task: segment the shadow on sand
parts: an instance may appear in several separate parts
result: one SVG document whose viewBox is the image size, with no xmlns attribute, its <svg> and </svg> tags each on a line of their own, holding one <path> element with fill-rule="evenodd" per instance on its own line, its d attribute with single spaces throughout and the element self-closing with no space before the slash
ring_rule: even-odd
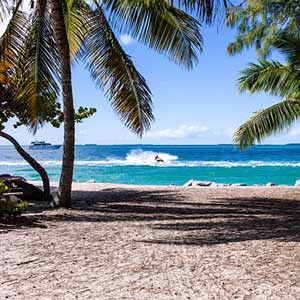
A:
<svg viewBox="0 0 300 300">
<path fill-rule="evenodd" d="M 154 238 L 150 240 L 140 240 L 140 242 L 149 243 L 185 245 L 212 245 L 226 243 L 256 240 L 278 239 L 282 241 L 300 241 L 300 201 L 292 200 L 247 197 L 233 198 L 218 198 L 202 200 L 200 192 L 198 201 L 191 202 L 188 197 L 175 190 L 156 190 L 142 191 L 126 189 L 107 189 L 96 192 L 74 192 L 74 208 L 70 210 L 57 210 L 50 214 L 37 214 L 25 216 L 17 223 L 9 226 L 0 222 L 0 229 L 4 233 L 8 230 L 23 227 L 34 227 L 45 228 L 44 222 L 50 221 L 55 222 L 67 221 L 74 222 L 129 222 L 133 221 L 146 222 L 139 226 L 149 226 L 153 231 Z M 163 234 L 164 238 L 155 239 L 155 234 L 158 231 Z M 41 212 L 46 208 L 40 208 Z"/>
</svg>

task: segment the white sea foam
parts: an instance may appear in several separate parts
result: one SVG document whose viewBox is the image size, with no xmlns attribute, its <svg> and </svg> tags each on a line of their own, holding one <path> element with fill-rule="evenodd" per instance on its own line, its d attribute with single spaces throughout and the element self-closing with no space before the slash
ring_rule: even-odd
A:
<svg viewBox="0 0 300 300">
<path fill-rule="evenodd" d="M 207 167 L 221 167 L 225 168 L 242 167 L 254 167 L 252 168 L 259 167 L 300 167 L 300 162 L 287 162 L 265 161 L 190 161 L 185 163 L 185 166 L 194 167 L 192 166 Z"/>
<path fill-rule="evenodd" d="M 144 151 L 139 149 L 137 150 L 133 150 L 127 154 L 126 158 L 125 163 L 129 165 L 169 165 L 176 164 L 178 158 L 177 156 L 166 153 L 149 151 Z M 157 163 L 154 158 L 158 155 L 164 162 L 162 163 Z"/>
<path fill-rule="evenodd" d="M 25 162 L 19 161 L 0 161 L 0 166 L 26 166 L 29 165 Z"/>
<path fill-rule="evenodd" d="M 197 161 L 182 161 L 176 156 L 168 153 L 149 151 L 144 151 L 140 149 L 129 151 L 125 159 L 123 159 L 108 157 L 102 160 L 75 160 L 75 166 L 128 166 L 132 165 L 164 167 L 221 167 L 225 168 L 244 167 L 300 167 L 300 162 L 260 161 L 209 161 L 205 160 Z M 17 167 L 28 166 L 27 162 L 21 161 L 0 161 L 0 166 Z M 57 160 L 47 160 L 39 162 L 44 166 L 49 167 L 61 166 L 61 161 Z M 164 163 L 158 163 L 154 160 L 156 155 L 163 159 Z"/>
</svg>

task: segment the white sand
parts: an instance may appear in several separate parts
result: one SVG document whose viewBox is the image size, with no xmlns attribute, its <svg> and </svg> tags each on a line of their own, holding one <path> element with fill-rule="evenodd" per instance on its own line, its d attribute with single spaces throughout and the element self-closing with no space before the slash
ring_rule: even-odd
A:
<svg viewBox="0 0 300 300">
<path fill-rule="evenodd" d="M 202 299 L 300 299 L 300 189 L 277 187 L 182 188 L 170 187 L 153 187 L 100 184 L 76 184 L 74 186 L 74 209 L 44 210 L 40 207 L 34 206 L 35 211 L 27 214 L 17 224 L 0 224 L 0 299 L 110 299 L 147 300 Z"/>
</svg>

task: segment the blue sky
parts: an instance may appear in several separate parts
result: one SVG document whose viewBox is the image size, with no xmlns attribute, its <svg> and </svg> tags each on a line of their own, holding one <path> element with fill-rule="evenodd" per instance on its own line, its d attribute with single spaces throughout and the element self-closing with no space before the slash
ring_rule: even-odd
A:
<svg viewBox="0 0 300 300">
<path fill-rule="evenodd" d="M 97 108 L 97 114 L 77 126 L 76 143 L 81 144 L 89 143 L 104 144 L 137 144 L 141 143 L 164 144 L 208 144 L 231 143 L 233 131 L 255 111 L 275 103 L 277 100 L 267 95 L 250 95 L 238 93 L 236 80 L 239 72 L 248 63 L 256 60 L 256 54 L 252 51 L 244 52 L 240 55 L 230 57 L 226 51 L 226 46 L 233 38 L 234 33 L 231 29 L 211 27 L 213 28 L 203 28 L 202 32 L 204 37 L 204 53 L 199 56 L 199 64 L 191 71 L 187 71 L 169 61 L 166 57 L 157 54 L 127 36 L 122 36 L 121 41 L 125 49 L 132 57 L 137 67 L 147 80 L 153 94 L 155 121 L 149 133 L 141 140 L 123 126 L 105 98 L 102 91 L 96 88 L 85 69 L 79 66 L 74 67 L 73 78 L 74 93 L 76 107 L 83 105 Z M 34 137 L 30 136 L 26 128 L 13 129 L 8 127 L 7 131 L 11 133 L 23 144 L 28 144 L 35 139 L 42 139 L 57 144 L 61 144 L 63 140 L 62 129 L 55 129 L 45 125 Z M 267 139 L 265 143 L 282 143 L 299 142 L 300 130 L 294 127 L 287 133 Z M 5 144 L 4 140 L 0 140 L 0 144 Z"/>
</svg>

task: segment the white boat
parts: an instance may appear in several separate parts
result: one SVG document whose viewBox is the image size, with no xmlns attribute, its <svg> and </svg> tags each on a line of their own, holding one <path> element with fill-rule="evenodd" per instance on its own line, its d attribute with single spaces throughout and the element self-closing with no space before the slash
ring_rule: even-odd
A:
<svg viewBox="0 0 300 300">
<path fill-rule="evenodd" d="M 34 143 L 33 141 L 29 147 L 30 150 L 52 150 L 59 149 L 60 147 L 60 145 L 53 145 L 49 143 L 47 143 L 44 141 L 34 141 Z"/>
</svg>

